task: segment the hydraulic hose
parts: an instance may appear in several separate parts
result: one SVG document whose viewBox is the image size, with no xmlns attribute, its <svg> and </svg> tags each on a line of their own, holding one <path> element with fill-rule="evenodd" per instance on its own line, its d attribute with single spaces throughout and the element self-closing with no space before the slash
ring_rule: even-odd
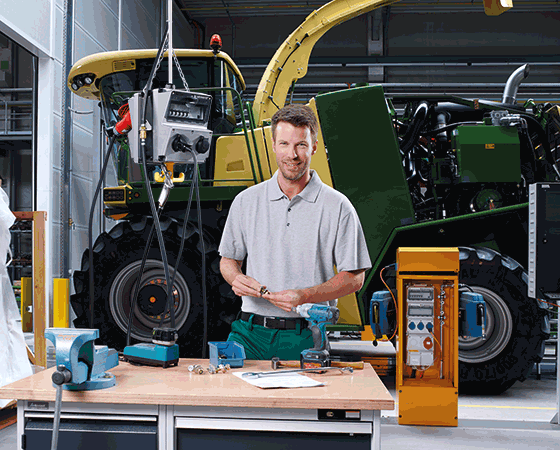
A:
<svg viewBox="0 0 560 450">
<path fill-rule="evenodd" d="M 403 139 L 404 143 L 402 150 L 403 154 L 407 154 L 411 150 L 418 139 L 421 130 L 424 124 L 428 114 L 428 110 L 429 106 L 427 102 L 421 102 L 417 108 L 414 114 L 410 125 Z"/>
<path fill-rule="evenodd" d="M 94 278 L 93 245 L 92 226 L 93 228 L 93 217 L 97 200 L 104 180 L 106 171 L 113 146 L 116 139 L 116 135 L 112 135 L 107 152 L 105 156 L 99 180 L 95 191 L 90 210 L 88 225 L 88 239 L 89 251 L 88 255 L 89 265 L 89 293 L 90 301 L 89 308 L 90 312 L 89 323 L 89 328 L 94 328 Z"/>
</svg>

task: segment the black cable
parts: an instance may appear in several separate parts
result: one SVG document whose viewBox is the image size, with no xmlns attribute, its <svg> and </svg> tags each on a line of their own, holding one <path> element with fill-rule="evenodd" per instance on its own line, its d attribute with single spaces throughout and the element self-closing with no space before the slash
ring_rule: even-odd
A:
<svg viewBox="0 0 560 450">
<path fill-rule="evenodd" d="M 155 228 L 155 220 L 151 225 L 150 232 L 146 244 L 144 251 L 135 286 L 134 287 L 134 291 L 130 301 L 130 307 L 128 321 L 126 342 L 126 346 L 130 346 L 131 330 L 132 328 L 133 310 L 137 303 L 140 287 L 141 282 L 141 278 L 144 272 L 145 265 L 153 237 L 154 232 Z"/>
<path fill-rule="evenodd" d="M 141 158 L 143 172 L 151 210 L 157 235 L 165 274 L 165 278 L 169 287 L 170 278 L 168 262 L 166 250 L 160 222 L 158 212 L 156 208 L 152 190 L 148 177 L 146 159 L 145 161 L 144 149 L 142 149 Z M 175 320 L 174 309 L 171 309 L 171 327 L 175 329 Z M 168 296 L 167 300 L 170 308 L 172 306 L 170 297 Z M 144 148 L 145 143 L 141 144 Z"/>
<path fill-rule="evenodd" d="M 161 43 L 157 53 L 156 58 L 149 75 L 148 80 L 143 90 L 145 97 L 151 89 L 155 76 L 156 68 L 161 57 L 164 51 L 164 47 L 167 41 L 168 37 L 168 25 L 166 22 L 166 27 L 163 35 L 164 37 Z"/>
<path fill-rule="evenodd" d="M 95 191 L 90 210 L 88 225 L 88 239 L 89 251 L 88 255 L 89 265 L 89 294 L 90 298 L 89 307 L 90 314 L 89 321 L 89 327 L 94 329 L 94 273 L 93 250 L 93 237 L 92 235 L 93 219 L 97 198 L 102 186 L 108 164 L 109 158 L 111 154 L 112 148 L 116 139 L 116 135 L 113 135 L 110 140 L 108 149 L 106 154 L 98 183 Z"/>
<path fill-rule="evenodd" d="M 184 144 L 179 137 L 174 144 L 180 147 L 182 151 L 189 151 L 193 158 L 194 166 L 190 192 L 183 228 L 181 239 L 181 244 L 172 280 L 171 286 L 173 285 L 174 279 L 177 272 L 178 272 L 183 250 L 185 241 L 185 234 L 191 205 L 193 190 L 196 191 L 197 201 L 197 218 L 199 235 L 202 257 L 201 266 L 202 264 L 202 280 L 203 314 L 203 330 L 202 359 L 206 358 L 208 335 L 208 312 L 206 286 L 206 267 L 205 246 L 202 223 L 201 200 L 200 201 L 199 168 L 196 153 L 189 147 Z M 168 307 L 172 307 L 171 303 Z"/>
<path fill-rule="evenodd" d="M 145 129 L 147 109 L 148 98 L 160 57 L 163 53 L 167 39 L 165 37 L 158 50 L 156 60 L 153 65 L 146 85 L 143 91 L 143 101 L 141 119 L 141 129 L 134 132 L 140 132 L 140 142 L 141 148 L 139 152 L 145 183 L 158 240 L 163 263 L 166 281 L 169 287 L 170 280 L 168 262 L 166 250 L 158 214 L 156 208 L 150 181 L 149 182 L 146 160 L 146 129 Z M 172 308 L 171 297 L 168 296 L 167 301 L 169 305 L 171 313 L 171 327 L 175 329 L 175 321 L 174 308 Z M 168 30 L 167 25 L 165 35 L 167 38 Z"/>
<path fill-rule="evenodd" d="M 198 183 L 199 174 L 198 169 L 198 162 L 195 166 L 197 184 L 196 188 L 197 200 L 197 217 L 199 229 L 199 238 L 201 243 L 202 261 L 202 284 L 203 306 L 203 342 L 202 357 L 204 360 L 207 356 L 208 324 L 208 319 L 206 285 L 206 267 L 205 246 L 202 222 L 200 191 Z"/>
<path fill-rule="evenodd" d="M 183 224 L 181 236 L 181 242 L 174 269 L 172 276 L 170 285 L 171 287 L 171 292 L 167 294 L 172 296 L 172 288 L 174 284 L 175 277 L 179 269 L 180 264 L 184 247 L 186 232 L 187 225 L 191 207 L 193 192 L 195 186 L 196 180 L 194 179 L 195 173 L 193 170 L 193 179 L 191 179 L 191 185 L 187 207 L 185 213 L 185 218 Z M 160 320 L 160 327 L 164 326 L 163 325 L 163 321 L 164 317 L 168 310 L 166 309 Z M 168 289 L 169 292 L 169 286 Z"/>
</svg>

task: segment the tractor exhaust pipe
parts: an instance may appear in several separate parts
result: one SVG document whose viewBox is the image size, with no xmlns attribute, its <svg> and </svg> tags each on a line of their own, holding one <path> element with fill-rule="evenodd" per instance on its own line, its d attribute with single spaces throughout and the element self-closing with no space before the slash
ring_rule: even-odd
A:
<svg viewBox="0 0 560 450">
<path fill-rule="evenodd" d="M 529 75 L 530 69 L 528 64 L 525 64 L 517 69 L 511 74 L 506 83 L 503 94 L 502 103 L 511 105 L 515 103 L 518 89 L 521 82 Z"/>
</svg>

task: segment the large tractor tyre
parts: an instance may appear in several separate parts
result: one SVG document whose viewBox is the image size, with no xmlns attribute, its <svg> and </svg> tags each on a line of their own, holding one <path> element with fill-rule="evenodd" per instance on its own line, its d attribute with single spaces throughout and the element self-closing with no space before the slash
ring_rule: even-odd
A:
<svg viewBox="0 0 560 450">
<path fill-rule="evenodd" d="M 535 364 L 540 361 L 544 354 L 544 342 L 549 336 L 550 330 L 548 313 L 544 303 L 527 297 L 527 275 L 522 266 L 514 260 L 487 248 L 475 248 L 460 247 L 460 283 L 464 284 L 484 297 L 487 309 L 485 326 L 486 338 L 459 338 L 459 346 L 460 392 L 464 394 L 500 394 L 510 387 L 518 380 L 523 382 Z"/>
<path fill-rule="evenodd" d="M 152 223 L 150 219 L 143 218 L 136 221 L 119 223 L 108 232 L 100 235 L 94 243 L 94 257 L 95 294 L 93 327 L 100 329 L 100 342 L 120 351 L 126 344 L 126 335 L 131 300 L 146 243 Z M 188 224 L 187 236 L 179 270 L 175 278 L 173 291 L 176 326 L 179 336 L 180 357 L 201 357 L 204 329 L 202 295 L 201 247 L 197 230 L 192 224 Z M 134 307 L 131 334 L 132 342 L 150 342 L 152 329 L 160 324 L 161 315 L 165 313 L 167 285 L 157 238 L 155 232 L 143 274 L 137 305 Z M 206 258 L 206 285 L 208 312 L 208 340 L 225 340 L 239 307 L 231 290 L 225 284 L 219 272 L 219 261 L 216 243 L 211 231 L 204 230 Z M 75 293 L 71 298 L 71 303 L 77 317 L 73 323 L 78 328 L 90 328 L 89 269 L 88 249 L 83 253 L 81 269 L 73 274 Z M 180 244 L 182 225 L 169 220 L 161 222 L 171 274 L 175 265 Z M 164 326 L 170 326 L 170 317 L 168 311 L 164 319 Z"/>
</svg>

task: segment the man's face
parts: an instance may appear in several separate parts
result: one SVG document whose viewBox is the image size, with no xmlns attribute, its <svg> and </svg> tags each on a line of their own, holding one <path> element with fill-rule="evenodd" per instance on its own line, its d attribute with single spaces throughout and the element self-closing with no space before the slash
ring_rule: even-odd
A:
<svg viewBox="0 0 560 450">
<path fill-rule="evenodd" d="M 317 141 L 313 142 L 308 126 L 296 127 L 287 122 L 279 122 L 276 127 L 276 135 L 273 144 L 273 148 L 276 154 L 276 160 L 280 173 L 286 180 L 295 181 L 299 180 L 306 174 L 310 167 L 311 157 L 317 150 Z"/>
</svg>

